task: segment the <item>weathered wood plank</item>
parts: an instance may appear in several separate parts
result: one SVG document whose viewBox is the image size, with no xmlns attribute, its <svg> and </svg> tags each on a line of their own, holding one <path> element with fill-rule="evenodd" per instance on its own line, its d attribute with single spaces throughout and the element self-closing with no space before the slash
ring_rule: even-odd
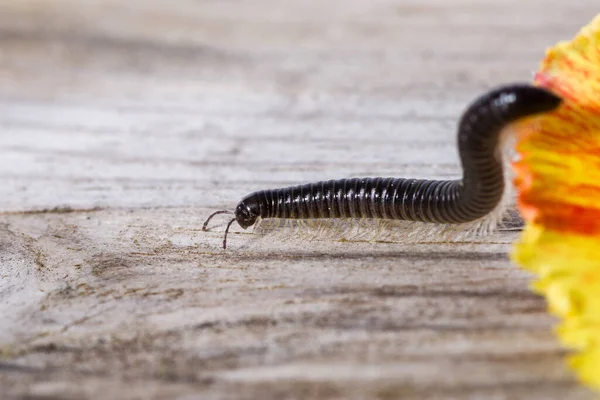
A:
<svg viewBox="0 0 600 400">
<path fill-rule="evenodd" d="M 206 234 L 199 230 L 204 217 L 215 208 L 231 207 L 247 191 L 326 178 L 371 175 L 454 177 L 459 173 L 453 128 L 460 111 L 473 96 L 497 83 L 529 79 L 546 46 L 570 36 L 598 11 L 594 1 L 409 1 L 226 1 L 14 0 L 0 4 L 0 213 L 0 346 L 0 390 L 7 398 L 262 398 L 470 398 L 585 399 L 591 394 L 578 387 L 562 362 L 565 353 L 555 340 L 543 300 L 528 291 L 529 276 L 510 264 L 507 254 L 517 234 L 509 231 L 469 243 L 373 243 L 293 240 L 233 233 L 227 253 L 220 249 L 222 224 Z"/>
</svg>

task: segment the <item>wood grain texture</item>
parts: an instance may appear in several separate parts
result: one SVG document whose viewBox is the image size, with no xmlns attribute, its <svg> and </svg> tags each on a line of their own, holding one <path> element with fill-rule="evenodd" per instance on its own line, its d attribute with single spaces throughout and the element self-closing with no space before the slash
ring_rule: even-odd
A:
<svg viewBox="0 0 600 400">
<path fill-rule="evenodd" d="M 235 232 L 226 253 L 220 249 L 222 222 L 207 234 L 199 231 L 203 220 L 213 209 L 230 208 L 248 191 L 323 179 L 372 175 L 447 178 L 459 175 L 454 128 L 460 112 L 473 97 L 495 84 L 529 80 L 546 46 L 570 37 L 598 11 L 596 1 L 375 0 L 282 2 L 271 0 L 241 1 L 8 0 L 0 5 L 0 310 L 0 390 L 3 398 L 94 398 L 427 399 L 588 399 L 592 395 L 578 386 L 562 362 L 565 354 L 550 331 L 555 321 L 546 314 L 544 300 L 528 292 L 529 276 L 511 265 L 507 255 L 517 233 L 505 232 L 470 243 L 369 243 L 291 240 Z"/>
</svg>

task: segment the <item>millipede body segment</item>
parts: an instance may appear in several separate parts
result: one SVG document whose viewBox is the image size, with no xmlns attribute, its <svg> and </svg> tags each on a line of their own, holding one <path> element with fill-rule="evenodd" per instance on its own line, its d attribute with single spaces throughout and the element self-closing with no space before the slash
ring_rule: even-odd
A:
<svg viewBox="0 0 600 400">
<path fill-rule="evenodd" d="M 503 197 L 504 189 L 503 162 L 500 149 L 500 135 L 506 126 L 520 119 L 556 109 L 561 104 L 561 98 L 547 90 L 527 84 L 514 84 L 494 89 L 476 99 L 464 112 L 458 125 L 458 146 L 463 172 L 463 179 L 449 180 L 436 180 L 393 178 L 356 178 L 324 181 L 283 188 L 257 191 L 246 196 L 236 205 L 235 218 L 228 223 L 223 244 L 226 248 L 226 235 L 231 224 L 235 221 L 244 229 L 254 225 L 259 218 L 301 219 L 330 218 L 357 218 L 402 220 L 449 224 L 465 223 L 478 220 L 494 210 Z M 225 211 L 220 211 L 210 216 L 203 226 L 204 231 L 212 216 Z"/>
</svg>

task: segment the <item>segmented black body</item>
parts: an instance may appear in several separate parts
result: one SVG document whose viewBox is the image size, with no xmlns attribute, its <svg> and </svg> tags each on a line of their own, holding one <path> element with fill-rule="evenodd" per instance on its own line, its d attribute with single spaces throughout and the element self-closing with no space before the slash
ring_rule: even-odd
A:
<svg viewBox="0 0 600 400">
<path fill-rule="evenodd" d="M 258 218 L 310 219 L 315 218 L 379 218 L 454 224 L 470 222 L 483 217 L 495 209 L 503 196 L 504 188 L 503 164 L 499 147 L 500 135 L 506 126 L 522 118 L 556 109 L 561 104 L 561 99 L 547 90 L 527 84 L 515 84 L 492 90 L 475 100 L 463 114 L 458 125 L 458 145 L 463 171 L 463 179 L 451 180 L 432 180 L 393 178 L 357 178 L 325 181 L 278 189 L 257 191 L 246 196 L 237 204 L 234 220 L 244 229 L 254 224 Z"/>
</svg>

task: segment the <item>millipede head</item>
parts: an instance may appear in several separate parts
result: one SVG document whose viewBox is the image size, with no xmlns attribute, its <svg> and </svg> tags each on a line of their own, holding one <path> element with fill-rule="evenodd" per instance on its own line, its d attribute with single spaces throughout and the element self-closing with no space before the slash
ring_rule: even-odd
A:
<svg viewBox="0 0 600 400">
<path fill-rule="evenodd" d="M 225 230 L 223 241 L 223 248 L 226 249 L 227 238 L 231 225 L 236 221 L 244 230 L 255 224 L 259 216 L 259 207 L 253 196 L 248 196 L 238 203 L 234 212 L 226 210 L 220 210 L 213 213 L 207 218 L 202 227 L 202 231 L 208 231 L 208 222 L 215 216 L 221 214 L 235 214 L 235 218 L 231 219 L 228 223 Z"/>
<path fill-rule="evenodd" d="M 246 197 L 240 201 L 236 207 L 235 212 L 235 216 L 236 220 L 241 227 L 245 229 L 255 224 L 257 220 L 260 215 L 259 210 L 258 203 L 250 197 Z"/>
</svg>

